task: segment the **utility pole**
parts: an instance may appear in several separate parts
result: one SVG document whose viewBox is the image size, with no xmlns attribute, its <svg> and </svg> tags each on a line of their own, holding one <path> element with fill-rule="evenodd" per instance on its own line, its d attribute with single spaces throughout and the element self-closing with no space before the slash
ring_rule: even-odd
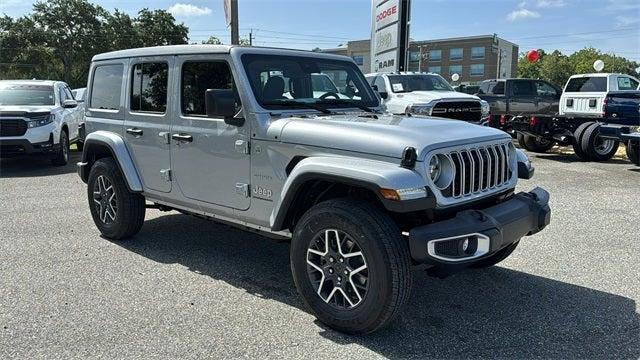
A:
<svg viewBox="0 0 640 360">
<path fill-rule="evenodd" d="M 230 0 L 231 23 L 231 45 L 239 45 L 239 36 L 238 13 L 238 0 Z"/>
<path fill-rule="evenodd" d="M 252 34 L 253 29 L 250 29 L 249 36 L 249 46 L 252 46 L 253 35 Z"/>
</svg>

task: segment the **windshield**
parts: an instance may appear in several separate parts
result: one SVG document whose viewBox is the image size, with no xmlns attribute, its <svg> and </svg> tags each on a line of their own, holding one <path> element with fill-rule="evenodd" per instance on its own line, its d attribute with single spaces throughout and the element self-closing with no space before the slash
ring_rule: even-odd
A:
<svg viewBox="0 0 640 360">
<path fill-rule="evenodd" d="M 54 105 L 55 103 L 54 91 L 52 86 L 19 84 L 0 84 L 0 105 L 23 105 L 27 106 L 32 105 Z"/>
<path fill-rule="evenodd" d="M 581 77 L 579 78 L 574 78 L 570 79 L 566 87 L 565 92 L 607 92 L 607 77 Z"/>
<path fill-rule="evenodd" d="M 423 74 L 418 74 L 414 75 L 389 75 L 388 78 L 390 82 L 392 91 L 396 93 L 419 91 L 454 91 L 452 87 L 441 77 L 439 75 Z"/>
<path fill-rule="evenodd" d="M 246 54 L 242 56 L 242 61 L 254 94 L 261 106 L 268 109 L 297 109 L 309 105 L 336 108 L 361 107 L 375 107 L 380 104 L 356 65 L 348 61 L 333 60 L 316 57 Z"/>
</svg>

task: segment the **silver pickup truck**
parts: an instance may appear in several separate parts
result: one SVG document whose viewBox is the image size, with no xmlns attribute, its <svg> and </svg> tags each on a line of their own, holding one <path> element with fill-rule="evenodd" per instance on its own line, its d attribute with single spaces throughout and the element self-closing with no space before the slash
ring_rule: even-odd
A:
<svg viewBox="0 0 640 360">
<path fill-rule="evenodd" d="M 518 177 L 530 178 L 534 171 L 525 155 L 514 148 L 508 135 L 498 130 L 455 121 L 381 114 L 379 100 L 351 58 L 293 50 L 203 45 L 188 45 L 125 50 L 95 56 L 91 64 L 86 107 L 86 141 L 78 173 L 87 186 L 88 204 L 96 226 L 104 237 L 118 241 L 135 235 L 143 225 L 146 207 L 180 211 L 291 241 L 290 262 L 296 288 L 315 315 L 331 327 L 349 333 L 370 333 L 390 322 L 409 299 L 412 264 L 426 264 L 433 275 L 444 275 L 464 267 L 489 267 L 508 257 L 523 237 L 539 232 L 550 222 L 549 194 L 538 187 L 530 192 L 514 193 Z M 312 85 L 312 77 L 324 73 L 335 85 L 335 90 L 319 91 Z"/>
</svg>

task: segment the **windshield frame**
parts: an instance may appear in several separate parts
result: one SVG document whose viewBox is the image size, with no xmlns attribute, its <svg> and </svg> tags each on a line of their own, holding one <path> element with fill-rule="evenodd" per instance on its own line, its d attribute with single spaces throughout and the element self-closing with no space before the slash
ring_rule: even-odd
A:
<svg viewBox="0 0 640 360">
<path fill-rule="evenodd" d="M 12 103 L 3 103 L 0 97 L 0 106 L 56 106 L 57 102 L 57 98 L 55 89 L 55 85 L 30 84 L 8 83 L 6 84 L 0 84 L 0 92 L 10 90 L 17 90 L 29 92 L 29 91 L 48 92 L 51 99 L 51 103 L 42 103 L 32 104 L 22 103 L 18 104 Z"/>
<path fill-rule="evenodd" d="M 387 76 L 392 93 L 411 93 L 415 91 L 449 91 L 454 92 L 455 90 L 453 88 L 442 76 L 435 74 L 420 73 L 418 74 L 391 74 L 387 75 Z M 443 90 L 434 89 L 430 90 L 411 90 L 409 91 L 404 89 L 396 91 L 393 86 L 394 84 L 393 79 L 406 78 L 410 77 L 416 77 L 433 78 L 447 85 L 449 89 Z"/>
<path fill-rule="evenodd" d="M 290 104 L 273 104 L 272 100 L 261 99 L 259 85 L 252 78 L 250 66 L 254 61 L 267 60 L 275 62 L 284 61 L 315 62 L 321 64 L 343 67 L 350 77 L 349 79 L 360 92 L 364 91 L 363 99 L 343 99 L 353 103 L 342 102 L 330 103 L 325 102 L 325 99 L 313 98 L 285 99 L 288 101 L 292 100 L 302 104 L 307 104 L 321 106 L 333 109 L 355 109 L 364 107 L 373 108 L 378 108 L 380 103 L 378 98 L 355 63 L 349 59 L 344 60 L 321 56 L 308 56 L 305 54 L 265 54 L 259 53 L 248 52 L 240 54 L 240 64 L 248 83 L 248 88 L 256 104 L 263 109 L 268 110 L 314 111 L 310 106 L 306 110 L 304 106 L 297 107 Z M 312 76 L 312 74 L 324 74 L 315 72 L 305 72 L 306 75 Z M 272 71 L 279 71 L 274 69 Z"/>
</svg>

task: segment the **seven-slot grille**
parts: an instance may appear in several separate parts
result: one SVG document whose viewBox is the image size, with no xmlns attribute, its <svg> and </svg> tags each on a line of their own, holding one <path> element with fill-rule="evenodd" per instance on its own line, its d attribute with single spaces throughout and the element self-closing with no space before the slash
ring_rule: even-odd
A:
<svg viewBox="0 0 640 360">
<path fill-rule="evenodd" d="M 449 152 L 447 155 L 451 158 L 453 164 L 455 173 L 452 183 L 446 190 L 443 195 L 455 198 L 460 198 L 500 187 L 507 184 L 513 175 L 509 165 L 509 143 L 502 144 L 495 144 L 468 149 Z"/>
<path fill-rule="evenodd" d="M 468 121 L 480 121 L 482 117 L 480 101 L 444 101 L 436 104 L 432 110 L 432 116 Z"/>
<path fill-rule="evenodd" d="M 25 134 L 27 130 L 27 124 L 24 120 L 20 119 L 6 119 L 0 118 L 0 136 L 21 136 Z"/>
</svg>

